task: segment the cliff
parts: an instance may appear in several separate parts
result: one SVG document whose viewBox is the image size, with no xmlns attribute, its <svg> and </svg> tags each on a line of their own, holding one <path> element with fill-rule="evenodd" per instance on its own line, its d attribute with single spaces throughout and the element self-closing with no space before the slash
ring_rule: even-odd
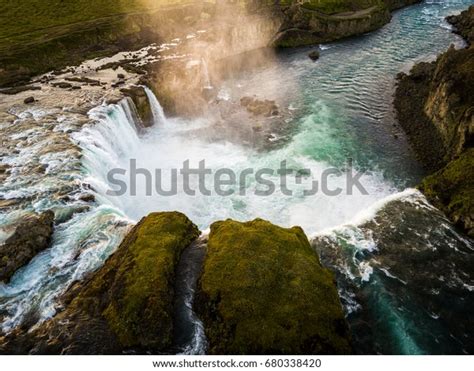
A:
<svg viewBox="0 0 474 371">
<path fill-rule="evenodd" d="M 399 74 L 394 103 L 400 123 L 406 132 L 420 160 L 428 170 L 436 173 L 423 181 L 421 188 L 430 200 L 447 214 L 452 220 L 471 235 L 473 235 L 474 207 L 472 193 L 467 190 L 472 186 L 471 179 L 473 174 L 471 165 L 473 152 L 469 150 L 473 145 L 474 120 L 474 50 L 472 46 L 474 15 L 474 5 L 457 16 L 448 17 L 448 21 L 456 27 L 456 32 L 466 38 L 467 48 L 457 50 L 452 46 L 432 63 L 420 63 L 414 66 L 409 74 Z"/>
</svg>

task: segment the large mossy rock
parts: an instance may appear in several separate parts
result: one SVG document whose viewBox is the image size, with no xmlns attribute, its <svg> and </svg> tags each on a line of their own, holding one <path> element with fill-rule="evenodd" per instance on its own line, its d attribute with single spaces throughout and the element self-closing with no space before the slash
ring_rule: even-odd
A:
<svg viewBox="0 0 474 371">
<path fill-rule="evenodd" d="M 204 324 L 209 343 L 209 354 L 344 354 L 352 352 L 347 327 L 332 274 L 320 264 L 319 259 L 301 228 L 284 229 L 263 220 L 258 219 L 251 222 L 243 223 L 230 220 L 214 223 L 211 227 L 207 253 L 196 299 L 196 309 Z"/>
<path fill-rule="evenodd" d="M 124 352 L 153 353 L 165 353 L 171 348 L 173 339 L 173 307 L 175 270 L 183 250 L 191 244 L 200 234 L 196 226 L 182 213 L 152 213 L 134 227 L 116 251 L 106 262 L 102 268 L 85 281 L 77 284 L 68 290 L 63 299 L 66 309 L 55 317 L 28 334 L 17 331 L 6 338 L 0 349 L 0 353 L 65 354 L 120 354 Z"/>
</svg>

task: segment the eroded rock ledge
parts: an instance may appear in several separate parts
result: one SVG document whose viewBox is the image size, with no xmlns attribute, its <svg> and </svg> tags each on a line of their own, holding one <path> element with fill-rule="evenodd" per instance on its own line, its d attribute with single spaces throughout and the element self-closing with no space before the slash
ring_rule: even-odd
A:
<svg viewBox="0 0 474 371">
<path fill-rule="evenodd" d="M 474 187 L 473 178 L 474 160 L 472 148 L 474 136 L 474 52 L 473 45 L 474 5 L 457 16 L 448 17 L 448 21 L 456 27 L 456 32 L 466 38 L 467 47 L 457 50 L 452 46 L 434 62 L 416 64 L 408 75 L 401 73 L 398 77 L 398 84 L 394 102 L 400 123 L 406 132 L 420 160 L 430 172 L 434 173 L 423 181 L 420 188 L 431 201 L 471 236 L 474 236 Z"/>
</svg>

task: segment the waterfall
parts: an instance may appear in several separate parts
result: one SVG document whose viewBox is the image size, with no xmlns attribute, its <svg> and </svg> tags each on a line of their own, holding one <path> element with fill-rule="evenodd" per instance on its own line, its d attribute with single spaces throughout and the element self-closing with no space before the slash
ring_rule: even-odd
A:
<svg viewBox="0 0 474 371">
<path fill-rule="evenodd" d="M 167 123 L 167 119 L 164 113 L 164 111 L 161 105 L 155 95 L 148 87 L 145 86 L 143 87 L 148 98 L 151 108 L 154 120 L 154 124 L 160 126 L 164 125 Z"/>
<path fill-rule="evenodd" d="M 210 80 L 207 62 L 206 62 L 204 58 L 202 58 L 201 61 L 204 84 L 203 88 L 206 89 L 213 89 L 213 87 Z"/>
</svg>

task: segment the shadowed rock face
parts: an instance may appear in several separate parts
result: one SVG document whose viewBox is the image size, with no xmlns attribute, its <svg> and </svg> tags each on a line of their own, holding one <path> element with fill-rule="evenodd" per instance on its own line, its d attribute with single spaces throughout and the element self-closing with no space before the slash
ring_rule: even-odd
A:
<svg viewBox="0 0 474 371">
<path fill-rule="evenodd" d="M 211 227 L 207 253 L 195 303 L 197 312 L 204 324 L 209 344 L 209 354 L 344 354 L 352 352 L 346 324 L 332 274 L 320 265 L 318 257 L 300 227 L 285 229 L 258 218 L 252 222 L 242 223 L 230 220 L 214 223 Z"/>
<path fill-rule="evenodd" d="M 472 186 L 472 170 L 473 154 L 471 150 L 474 136 L 474 49 L 471 44 L 473 35 L 472 27 L 474 23 L 474 5 L 468 9 L 457 16 L 448 17 L 448 21 L 456 27 L 456 32 L 465 37 L 468 44 L 466 48 L 457 50 L 452 47 L 431 63 L 420 63 L 414 66 L 409 75 L 400 73 L 394 102 L 400 123 L 406 132 L 419 158 L 428 170 L 437 172 L 423 181 L 421 188 L 432 202 L 443 211 L 458 225 L 473 236 L 474 208 Z"/>
<path fill-rule="evenodd" d="M 54 212 L 48 211 L 39 215 L 35 214 L 29 215 L 23 218 L 19 221 L 14 233 L 0 246 L 0 281 L 4 281 L 8 282 L 16 271 L 25 265 L 40 252 L 44 250 L 49 246 L 53 232 Z"/>
<path fill-rule="evenodd" d="M 164 353 L 172 346 L 173 328 L 173 307 L 175 270 L 182 252 L 187 247 L 200 235 L 197 228 L 184 214 L 176 213 L 152 213 L 134 227 L 113 255 L 108 259 L 103 267 L 88 279 L 71 287 L 63 298 L 65 310 L 30 333 L 17 330 L 3 339 L 3 343 L 0 347 L 0 353 L 19 354 L 121 354 L 127 351 Z"/>
</svg>

